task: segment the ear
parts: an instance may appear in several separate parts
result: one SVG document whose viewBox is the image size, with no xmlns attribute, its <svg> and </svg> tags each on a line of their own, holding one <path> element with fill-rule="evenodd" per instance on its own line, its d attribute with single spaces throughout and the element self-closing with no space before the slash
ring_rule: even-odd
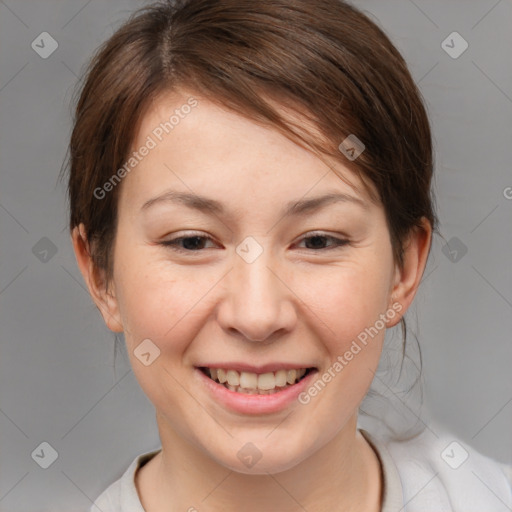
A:
<svg viewBox="0 0 512 512">
<path fill-rule="evenodd" d="M 77 263 L 92 298 L 100 311 L 107 326 L 111 331 L 118 332 L 123 332 L 123 329 L 117 300 L 115 296 L 115 290 L 108 291 L 104 273 L 95 266 L 91 257 L 89 241 L 86 239 L 84 224 L 81 224 L 73 229 L 71 237 Z M 112 282 L 112 289 L 114 287 Z"/>
<path fill-rule="evenodd" d="M 399 303 L 402 307 L 400 310 L 400 314 L 388 322 L 387 327 L 392 327 L 398 323 L 409 307 L 415 295 L 421 281 L 426 264 L 431 243 L 432 233 L 432 228 L 430 223 L 424 216 L 421 220 L 421 226 L 413 228 L 404 244 L 403 267 L 399 268 L 398 263 L 395 267 L 395 275 L 391 293 L 392 303 Z"/>
</svg>

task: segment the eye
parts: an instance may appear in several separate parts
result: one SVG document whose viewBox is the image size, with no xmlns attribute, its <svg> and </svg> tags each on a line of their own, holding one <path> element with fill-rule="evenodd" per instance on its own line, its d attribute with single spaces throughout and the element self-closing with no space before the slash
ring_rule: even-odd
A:
<svg viewBox="0 0 512 512">
<path fill-rule="evenodd" d="M 316 233 L 309 236 L 303 237 L 301 241 L 306 243 L 306 249 L 315 250 L 313 251 L 322 250 L 330 250 L 348 244 L 349 242 L 348 240 L 339 238 L 329 235 L 318 233 Z M 326 242 L 331 242 L 330 246 L 325 246 Z"/>
<path fill-rule="evenodd" d="M 192 233 L 182 236 L 160 242 L 159 244 L 180 252 L 199 252 L 205 248 L 205 244 L 209 241 L 214 242 L 211 237 L 200 234 Z M 346 239 L 339 238 L 332 236 L 319 233 L 315 233 L 303 238 L 300 243 L 305 242 L 305 248 L 317 252 L 320 250 L 331 250 L 345 245 L 350 242 Z"/>
<path fill-rule="evenodd" d="M 182 236 L 160 242 L 160 245 L 167 247 L 169 247 L 174 250 L 184 252 L 198 252 L 204 249 L 205 243 L 208 241 L 214 241 L 211 237 L 195 233 L 191 233 L 186 236 Z"/>
</svg>

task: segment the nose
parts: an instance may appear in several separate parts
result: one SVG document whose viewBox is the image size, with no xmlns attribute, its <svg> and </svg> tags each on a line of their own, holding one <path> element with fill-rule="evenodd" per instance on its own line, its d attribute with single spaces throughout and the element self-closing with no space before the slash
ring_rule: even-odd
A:
<svg viewBox="0 0 512 512">
<path fill-rule="evenodd" d="M 235 334 L 248 341 L 253 341 L 271 343 L 292 330 L 297 320 L 296 312 L 293 301 L 294 294 L 287 285 L 276 264 L 271 262 L 264 251 L 255 261 L 248 263 L 236 254 L 234 256 L 234 268 L 226 275 L 225 294 L 218 310 L 218 321 L 222 328 L 231 335 Z"/>
</svg>

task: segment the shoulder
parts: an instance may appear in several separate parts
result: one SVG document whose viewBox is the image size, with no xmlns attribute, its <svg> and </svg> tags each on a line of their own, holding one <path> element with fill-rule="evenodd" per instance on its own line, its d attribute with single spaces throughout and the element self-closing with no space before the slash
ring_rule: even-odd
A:
<svg viewBox="0 0 512 512">
<path fill-rule="evenodd" d="M 90 512 L 96 512 L 100 510 L 103 512 L 123 512 L 127 510 L 131 512 L 144 512 L 137 491 L 135 484 L 135 475 L 137 470 L 157 454 L 161 449 L 138 455 L 131 463 L 120 478 L 109 486 L 94 502 L 90 509 Z"/>
<path fill-rule="evenodd" d="M 438 512 L 480 512 L 484 510 L 488 512 L 504 512 L 512 510 L 512 466 L 506 465 L 482 454 L 439 425 L 433 425 L 414 437 L 403 441 L 387 441 L 385 445 L 397 467 L 403 487 L 405 511 L 420 512 L 432 510 L 433 505 Z"/>
</svg>

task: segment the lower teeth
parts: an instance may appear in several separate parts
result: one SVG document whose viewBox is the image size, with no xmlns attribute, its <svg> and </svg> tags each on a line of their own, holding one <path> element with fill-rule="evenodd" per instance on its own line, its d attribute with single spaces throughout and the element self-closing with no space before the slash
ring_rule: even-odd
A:
<svg viewBox="0 0 512 512">
<path fill-rule="evenodd" d="M 261 395 L 274 394 L 291 386 L 287 385 L 283 387 L 276 387 L 273 389 L 269 390 L 251 389 L 243 388 L 239 386 L 234 386 L 230 385 L 226 382 L 227 383 L 220 384 L 217 380 L 215 382 L 223 386 L 231 391 L 234 391 L 242 394 Z"/>
</svg>

